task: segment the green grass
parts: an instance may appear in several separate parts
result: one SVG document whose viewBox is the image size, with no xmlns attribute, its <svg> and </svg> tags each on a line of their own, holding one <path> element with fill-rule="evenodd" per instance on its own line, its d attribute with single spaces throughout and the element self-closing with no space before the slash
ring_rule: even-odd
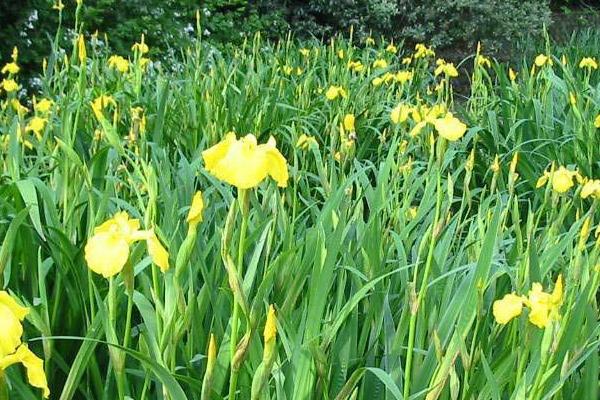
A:
<svg viewBox="0 0 600 400">
<path fill-rule="evenodd" d="M 31 310 L 26 320 L 24 337 L 43 360 L 53 399 L 112 399 L 121 397 L 159 399 L 201 399 L 210 333 L 215 335 L 218 351 L 207 399 L 227 398 L 230 384 L 231 326 L 239 321 L 239 339 L 248 332 L 247 349 L 236 381 L 237 399 L 250 398 L 252 382 L 264 356 L 262 335 L 269 303 L 275 305 L 278 324 L 276 358 L 261 398 L 294 399 L 598 399 L 600 330 L 598 300 L 600 245 L 593 236 L 579 236 L 584 219 L 597 217 L 595 201 L 580 198 L 578 185 L 561 196 L 548 187 L 535 189 L 536 180 L 552 162 L 577 168 L 587 178 L 599 177 L 599 136 L 593 122 L 600 108 L 600 71 L 587 74 L 576 66 L 583 55 L 571 48 L 564 66 L 548 42 L 555 64 L 531 74 L 532 58 L 511 67 L 520 73 L 514 83 L 508 77 L 508 65 L 493 63 L 492 68 L 474 67 L 468 97 L 434 91 L 434 58 L 403 66 L 400 61 L 413 51 L 402 47 L 397 55 L 385 53 L 385 42 L 366 47 L 341 38 L 330 44 L 262 41 L 259 35 L 228 57 L 201 42 L 184 50 L 180 71 L 138 67 L 139 57 L 129 53 L 130 70 L 125 76 L 110 68 L 87 34 L 87 59 L 82 66 L 75 46 L 65 59 L 55 49 L 42 72 L 42 88 L 34 95 L 56 102 L 40 137 L 23 130 L 33 113 L 18 114 L 10 104 L 16 93 L 0 94 L 1 185 L 0 190 L 0 272 L 3 287 Z M 290 181 L 284 190 L 270 181 L 247 193 L 247 230 L 237 204 L 238 192 L 206 172 L 200 152 L 218 142 L 229 131 L 255 134 L 261 144 L 272 134 L 289 165 Z M 124 272 L 109 281 L 87 269 L 83 249 L 94 228 L 121 209 L 140 220 L 143 228 L 153 227 L 170 254 L 171 269 L 163 275 L 148 257 L 144 244 L 134 245 Z M 562 317 L 542 330 L 527 322 L 527 312 L 504 326 L 495 322 L 491 304 L 512 291 L 525 295 L 536 281 L 550 292 L 559 273 L 566 279 Z M 416 105 L 418 97 L 426 105 L 445 103 L 470 128 L 460 141 L 429 144 L 430 127 L 410 138 L 411 122 L 394 126 L 389 113 L 400 101 Z M 195 190 L 203 191 L 206 208 L 188 259 L 184 255 L 188 209 Z M 369 68 L 381 56 L 390 62 L 389 70 L 415 69 L 412 82 L 374 87 L 371 79 L 386 72 Z M 10 398 L 40 398 L 18 366 L 4 371 Z M 347 113 L 356 115 L 356 142 L 345 148 L 339 126 Z M 118 107 L 105 110 L 103 123 L 94 116 L 90 103 L 100 95 L 112 95 Z M 341 85 L 349 95 L 329 102 L 324 95 L 330 85 Z M 302 133 L 313 136 L 319 144 L 304 151 L 294 145 Z M 141 106 L 147 121 L 144 133 L 129 109 Z M 238 284 L 239 318 L 233 318 L 232 276 Z M 348 60 L 361 60 L 367 70 L 357 74 L 347 69 Z M 284 65 L 303 68 L 301 74 L 285 75 Z M 223 260 L 234 259 L 238 261 L 227 273 Z M 508 167 L 516 152 L 519 157 L 515 172 Z M 500 170 L 489 169 L 498 154 Z M 307 58 L 300 53 L 301 46 L 312 50 Z M 576 105 L 569 104 L 569 93 L 575 93 Z M 29 95 L 20 101 L 31 108 Z"/>
</svg>

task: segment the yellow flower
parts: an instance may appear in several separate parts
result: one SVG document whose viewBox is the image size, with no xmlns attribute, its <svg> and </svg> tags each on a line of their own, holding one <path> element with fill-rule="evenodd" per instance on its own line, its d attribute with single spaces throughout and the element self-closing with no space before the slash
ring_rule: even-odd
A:
<svg viewBox="0 0 600 400">
<path fill-rule="evenodd" d="M 433 57 L 435 56 L 435 52 L 433 51 L 431 47 L 428 47 L 423 44 L 420 43 L 415 46 L 415 52 L 414 56 L 416 59 L 428 57 Z"/>
<path fill-rule="evenodd" d="M 142 34 L 142 38 L 141 42 L 137 43 L 137 42 L 132 46 L 131 50 L 134 52 L 138 51 L 142 55 L 147 53 L 149 52 L 149 48 L 147 44 L 145 43 L 144 42 L 144 37 Z"/>
<path fill-rule="evenodd" d="M 8 63 L 2 68 L 1 72 L 4 74 L 11 74 L 13 75 L 18 73 L 20 69 L 18 65 L 14 62 L 10 62 L 12 63 Z"/>
<path fill-rule="evenodd" d="M 61 11 L 62 11 L 64 7 L 64 3 L 63 5 L 62 0 L 57 0 L 57 2 L 53 4 L 52 9 L 54 9 L 60 12 Z"/>
<path fill-rule="evenodd" d="M 291 75 L 293 71 L 293 67 L 289 66 L 290 65 L 286 65 L 284 66 L 283 67 L 283 71 L 285 75 Z"/>
<path fill-rule="evenodd" d="M 0 370 L 2 371 L 16 363 L 21 363 L 26 367 L 28 379 L 32 386 L 43 389 L 43 396 L 48 399 L 49 391 L 43 367 L 43 361 L 30 351 L 27 346 L 21 343 L 21 337 L 23 333 L 22 321 L 29 312 L 28 308 L 22 307 L 5 291 L 0 291 L 0 325 L 2 329 L 0 332 Z"/>
<path fill-rule="evenodd" d="M 376 87 L 381 85 L 384 81 L 384 78 L 382 77 L 377 77 L 372 80 L 372 85 Z"/>
<path fill-rule="evenodd" d="M 332 85 L 328 89 L 325 94 L 327 99 L 331 101 L 336 99 L 338 97 L 346 98 L 347 94 L 345 90 L 340 86 L 336 86 Z"/>
<path fill-rule="evenodd" d="M 376 59 L 373 64 L 373 68 L 377 69 L 378 68 L 383 68 L 381 69 L 388 67 L 388 62 L 384 59 Z"/>
<path fill-rule="evenodd" d="M 581 60 L 581 61 L 579 65 L 579 68 L 586 68 L 591 70 L 592 69 L 598 69 L 598 64 L 595 58 L 590 57 L 586 57 Z"/>
<path fill-rule="evenodd" d="M 583 186 L 580 195 L 582 198 L 586 198 L 590 196 L 591 196 L 595 199 L 600 199 L 600 180 L 588 180 Z"/>
<path fill-rule="evenodd" d="M 345 53 L 343 49 L 339 49 L 337 53 L 339 59 L 343 59 L 345 57 Z"/>
<path fill-rule="evenodd" d="M 116 107 L 116 103 L 112 96 L 102 95 L 94 100 L 91 104 L 92 109 L 97 119 L 104 118 L 102 111 L 109 105 Z"/>
<path fill-rule="evenodd" d="M 491 68 L 491 63 L 490 59 L 482 55 L 477 55 L 476 60 L 477 65 L 480 66 L 484 67 Z"/>
<path fill-rule="evenodd" d="M 48 112 L 54 104 L 52 100 L 46 99 L 41 99 L 40 101 L 36 102 L 34 102 L 34 107 L 35 111 L 44 114 Z"/>
<path fill-rule="evenodd" d="M 391 43 L 386 47 L 386 51 L 392 54 L 396 54 L 398 50 L 396 46 L 392 43 Z"/>
<path fill-rule="evenodd" d="M 29 122 L 25 128 L 26 132 L 33 131 L 38 138 L 38 140 L 41 136 L 41 134 L 44 129 L 47 122 L 47 119 L 38 117 L 39 116 L 34 116 Z"/>
<path fill-rule="evenodd" d="M 298 51 L 300 52 L 302 56 L 307 57 L 310 55 L 310 50 L 306 48 L 302 48 Z"/>
<path fill-rule="evenodd" d="M 346 114 L 343 121 L 343 125 L 345 130 L 350 132 L 355 131 L 355 116 L 352 114 Z"/>
<path fill-rule="evenodd" d="M 568 61 L 565 55 L 563 54 L 561 57 L 561 61 L 562 65 L 566 66 L 568 62 Z"/>
<path fill-rule="evenodd" d="M 87 56 L 84 37 L 81 33 L 78 38 L 77 44 L 78 46 L 78 57 L 81 64 L 85 63 L 86 58 Z"/>
<path fill-rule="evenodd" d="M 120 272 L 127 262 L 129 255 L 129 244 L 124 236 L 116 232 L 102 232 L 96 234 L 89 239 L 84 249 L 86 262 L 92 271 L 101 275 L 106 278 L 112 277 Z"/>
<path fill-rule="evenodd" d="M 86 262 L 91 270 L 107 278 L 114 276 L 122 270 L 129 257 L 129 245 L 136 241 L 145 240 L 152 260 L 164 272 L 168 267 L 168 254 L 156 236 L 153 230 L 139 230 L 140 224 L 138 219 L 130 219 L 126 212 L 120 212 L 94 229 L 94 234 L 88 241 L 84 250 Z"/>
<path fill-rule="evenodd" d="M 413 79 L 413 71 L 404 70 L 406 71 L 404 71 L 398 71 L 395 76 L 395 79 L 397 83 L 403 84 Z"/>
<path fill-rule="evenodd" d="M 501 300 L 496 300 L 493 304 L 493 314 L 495 319 L 497 323 L 502 324 L 506 324 L 514 318 L 519 316 L 522 312 L 524 298 L 513 293 L 505 295 Z"/>
<path fill-rule="evenodd" d="M 539 54 L 535 59 L 535 65 L 539 67 L 543 67 L 545 65 L 552 65 L 553 63 L 552 59 L 548 56 L 543 54 Z"/>
<path fill-rule="evenodd" d="M 197 191 L 194 196 L 188 213 L 187 220 L 188 224 L 192 225 L 196 225 L 202 221 L 202 213 L 204 206 L 203 197 L 201 191 Z"/>
<path fill-rule="evenodd" d="M 315 146 L 313 147 L 318 148 L 318 144 L 316 140 L 313 136 L 305 135 L 307 134 L 302 134 L 298 139 L 297 144 L 296 142 L 296 147 L 300 148 L 303 150 L 305 150 L 309 148 Z"/>
<path fill-rule="evenodd" d="M 362 72 L 364 69 L 364 67 L 361 61 L 354 61 L 350 60 L 348 63 L 348 69 L 349 69 L 355 72 Z"/>
<path fill-rule="evenodd" d="M 0 87 L 4 88 L 4 90 L 8 93 L 18 90 L 19 86 L 14 79 L 5 79 L 0 83 Z"/>
<path fill-rule="evenodd" d="M 412 57 L 407 57 L 403 58 L 401 62 L 403 66 L 404 65 L 409 65 L 412 61 Z"/>
<path fill-rule="evenodd" d="M 128 70 L 129 66 L 129 61 L 121 56 L 115 55 L 112 56 L 108 58 L 108 64 L 110 68 L 114 68 L 120 72 L 125 74 Z"/>
<path fill-rule="evenodd" d="M 45 373 L 43 366 L 43 361 L 30 351 L 27 345 L 23 344 L 17 349 L 15 353 L 6 356 L 0 359 L 0 370 L 4 370 L 14 364 L 21 363 L 26 368 L 28 381 L 33 386 L 42 389 L 43 397 L 48 398 L 50 394 Z"/>
<path fill-rule="evenodd" d="M 11 105 L 13 108 L 18 114 L 18 115 L 22 117 L 23 115 L 29 111 L 29 109 L 21 104 L 17 98 L 11 100 Z"/>
<path fill-rule="evenodd" d="M 390 117 L 392 121 L 392 122 L 396 124 L 405 122 L 408 118 L 409 115 L 413 108 L 404 104 L 399 104 L 399 105 L 392 109 Z"/>
<path fill-rule="evenodd" d="M 265 344 L 275 340 L 277 332 L 277 321 L 274 306 L 270 304 L 265 326 L 264 333 L 264 338 Z"/>
<path fill-rule="evenodd" d="M 458 72 L 453 63 L 448 63 L 442 62 L 444 63 L 439 64 L 435 70 L 433 75 L 437 76 L 443 73 L 445 76 L 450 77 L 458 77 Z"/>
<path fill-rule="evenodd" d="M 517 73 L 511 68 L 509 68 L 509 78 L 511 82 L 513 82 L 515 81 L 517 77 Z"/>
<path fill-rule="evenodd" d="M 21 322 L 30 311 L 26 308 L 21 306 L 5 291 L 0 291 L 0 326 L 2 326 L 2 330 L 0 332 L 0 359 L 4 358 L 5 356 L 15 352 L 17 348 L 21 343 L 21 337 L 23 333 L 23 330 Z"/>
<path fill-rule="evenodd" d="M 548 325 L 550 321 L 555 320 L 559 318 L 559 309 L 562 303 L 563 290 L 562 275 L 559 275 L 555 284 L 554 290 L 551 294 L 544 292 L 540 283 L 534 283 L 524 303 L 530 308 L 529 321 L 533 324 L 540 328 L 544 328 Z"/>
<path fill-rule="evenodd" d="M 600 114 L 598 114 L 595 119 L 594 124 L 594 125 L 596 128 L 600 128 Z"/>
<path fill-rule="evenodd" d="M 450 141 L 455 141 L 461 138 L 465 133 L 468 127 L 457 118 L 452 115 L 451 113 L 447 113 L 443 118 L 439 118 L 434 121 L 434 125 L 440 136 Z"/>
<path fill-rule="evenodd" d="M 492 164 L 490 167 L 490 169 L 493 171 L 491 172 L 497 173 L 500 169 L 499 157 L 496 153 L 496 155 Z"/>
<path fill-rule="evenodd" d="M 240 189 L 249 189 L 257 186 L 270 175 L 280 187 L 286 187 L 289 176 L 286 160 L 276 147 L 275 139 L 271 137 L 267 143 L 258 145 L 254 135 L 250 134 L 238 140 L 235 133 L 231 132 L 226 135 L 225 139 L 202 153 L 207 171 L 219 179 L 228 183 Z"/>
<path fill-rule="evenodd" d="M 163 246 L 157 237 L 153 230 L 150 230 L 146 242 L 148 252 L 154 264 L 155 264 L 160 268 L 163 273 L 169 269 L 169 258 L 167 250 Z"/>
<path fill-rule="evenodd" d="M 371 46 L 375 44 L 375 40 L 371 37 L 367 37 L 365 41 L 365 43 L 367 46 Z"/>
<path fill-rule="evenodd" d="M 551 176 L 552 189 L 558 193 L 564 193 L 574 186 L 573 178 L 578 174 L 574 171 L 571 171 L 561 166 L 558 170 L 554 171 Z"/>
<path fill-rule="evenodd" d="M 14 62 L 16 63 L 18 59 L 18 56 L 19 52 L 17 47 L 15 46 L 12 51 L 11 58 L 13 61 Z"/>
</svg>

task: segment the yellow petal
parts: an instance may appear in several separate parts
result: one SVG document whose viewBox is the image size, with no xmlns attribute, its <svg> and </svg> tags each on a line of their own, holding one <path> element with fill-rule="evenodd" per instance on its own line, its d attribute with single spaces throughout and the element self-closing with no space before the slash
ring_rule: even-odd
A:
<svg viewBox="0 0 600 400">
<path fill-rule="evenodd" d="M 169 268 L 169 256 L 167 250 L 163 247 L 161 243 L 154 233 L 152 231 L 152 235 L 146 240 L 148 251 L 152 259 L 153 263 L 159 267 L 164 274 Z"/>
<path fill-rule="evenodd" d="M 42 389 L 44 398 L 48 398 L 50 394 L 43 365 L 43 360 L 38 357 L 32 352 L 28 348 L 26 345 L 22 345 L 16 353 L 20 353 L 22 363 L 25 367 L 27 371 L 28 382 L 33 386 Z"/>
<path fill-rule="evenodd" d="M 520 315 L 522 311 L 523 303 L 523 299 L 519 296 L 513 293 L 505 295 L 501 300 L 494 301 L 493 306 L 493 314 L 496 320 L 500 324 L 505 324 L 514 318 Z"/>
<path fill-rule="evenodd" d="M 439 118 L 434 121 L 434 125 L 440 136 L 450 141 L 455 141 L 461 138 L 465 133 L 468 127 L 458 119 L 454 117 L 449 113 L 443 118 Z"/>
<path fill-rule="evenodd" d="M 204 152 L 203 154 L 208 171 L 217 178 L 241 189 L 247 189 L 255 187 L 269 175 L 276 180 L 279 186 L 286 187 L 288 178 L 287 162 L 277 149 L 272 137 L 267 144 L 257 145 L 255 136 L 250 134 L 236 141 L 235 136 L 226 138 L 226 145 L 219 147 L 223 142 Z M 207 156 L 205 152 L 215 150 Z"/>
<path fill-rule="evenodd" d="M 548 179 L 548 174 L 546 173 L 540 177 L 537 181 L 536 184 L 536 188 L 540 188 L 544 186 L 547 183 Z"/>
<path fill-rule="evenodd" d="M 203 201 L 202 192 L 198 190 L 193 197 L 191 206 L 187 217 L 187 221 L 190 225 L 197 224 L 202 221 L 202 213 L 204 205 Z"/>
<path fill-rule="evenodd" d="M 346 114 L 343 121 L 344 129 L 347 131 L 355 131 L 355 116 L 352 114 Z"/>
<path fill-rule="evenodd" d="M 564 167 L 560 167 L 560 168 L 552 173 L 552 177 L 551 181 L 553 190 L 559 193 L 563 193 L 567 192 L 570 188 L 574 186 L 573 177 L 573 172 L 568 170 Z"/>
<path fill-rule="evenodd" d="M 204 160 L 207 171 L 211 172 L 220 161 L 226 156 L 232 145 L 236 142 L 236 138 L 235 133 L 229 132 L 223 140 L 210 148 L 202 152 L 202 156 Z"/>
<path fill-rule="evenodd" d="M 0 331 L 0 358 L 5 356 L 14 352 L 21 343 L 21 337 L 23 333 L 23 328 L 21 323 L 29 309 L 19 306 L 6 291 L 0 291 L 0 327 L 3 327 Z"/>
<path fill-rule="evenodd" d="M 277 323 L 274 306 L 270 304 L 265 326 L 264 333 L 264 339 L 265 343 L 269 342 L 274 339 L 275 339 L 277 331 Z"/>
<path fill-rule="evenodd" d="M 85 247 L 85 258 L 88 265 L 91 270 L 107 278 L 111 277 L 119 273 L 123 268 L 129 256 L 129 245 L 126 239 L 121 235 L 109 232 L 100 232 L 91 237 L 88 241 Z"/>
<path fill-rule="evenodd" d="M 534 283 L 532 286 L 532 290 L 530 290 L 527 303 L 530 309 L 529 318 L 530 322 L 540 328 L 545 328 L 550 321 L 551 301 L 551 296 L 547 293 L 543 292 L 542 287 L 540 283 Z"/>
</svg>

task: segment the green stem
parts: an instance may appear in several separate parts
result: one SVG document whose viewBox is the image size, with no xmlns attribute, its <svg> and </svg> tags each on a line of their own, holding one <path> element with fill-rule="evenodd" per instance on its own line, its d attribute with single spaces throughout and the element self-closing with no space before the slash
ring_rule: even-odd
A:
<svg viewBox="0 0 600 400">
<path fill-rule="evenodd" d="M 234 361 L 237 348 L 240 307 L 234 296 L 233 305 L 233 312 L 231 328 L 230 345 L 230 362 L 231 370 L 229 386 L 229 400 L 235 400 L 238 375 L 239 370 L 234 365 Z M 242 278 L 243 276 L 243 260 L 248 221 L 247 196 L 247 190 L 239 190 L 238 195 L 238 200 L 242 217 L 240 236 L 238 245 L 237 270 L 238 275 Z"/>
<path fill-rule="evenodd" d="M 4 371 L 0 369 L 0 400 L 9 400 L 8 393 L 8 389 L 6 383 L 4 372 Z"/>
<path fill-rule="evenodd" d="M 411 305 L 411 315 L 409 325 L 409 334 L 407 350 L 407 355 L 404 373 L 404 399 L 408 399 L 410 394 L 411 376 L 416 326 L 418 311 L 428 288 L 428 279 L 433 261 L 433 254 L 435 247 L 436 230 L 438 222 L 440 218 L 442 193 L 441 186 L 441 169 L 437 175 L 437 194 L 436 209 L 430 236 L 429 248 L 422 283 L 416 300 L 416 304 Z M 416 286 L 416 278 L 414 283 Z"/>
<path fill-rule="evenodd" d="M 116 309 L 117 303 L 115 283 L 114 277 L 109 278 L 108 310 L 109 314 L 109 322 L 111 325 L 115 336 L 116 335 L 117 329 Z M 124 372 L 120 362 L 121 350 L 114 349 L 113 365 L 115 372 L 119 399 L 124 399 L 125 390 L 124 377 Z M 115 344 L 118 344 L 118 338 L 115 337 Z"/>
</svg>

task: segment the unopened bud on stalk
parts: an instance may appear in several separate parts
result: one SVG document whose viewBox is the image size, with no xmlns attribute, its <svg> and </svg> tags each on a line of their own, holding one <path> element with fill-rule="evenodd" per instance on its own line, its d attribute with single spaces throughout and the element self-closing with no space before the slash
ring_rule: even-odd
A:
<svg viewBox="0 0 600 400">
<path fill-rule="evenodd" d="M 264 387 L 267 383 L 276 357 L 276 345 L 277 323 L 274 306 L 270 305 L 263 335 L 264 337 L 264 341 L 263 360 L 256 372 L 253 379 L 251 394 L 251 399 L 259 399 Z"/>
<path fill-rule="evenodd" d="M 216 342 L 213 334 L 211 332 L 210 338 L 207 357 L 208 358 L 206 370 L 203 381 L 201 397 L 202 400 L 207 400 L 211 398 L 212 385 L 213 381 L 214 369 L 216 362 L 217 351 Z"/>
</svg>

